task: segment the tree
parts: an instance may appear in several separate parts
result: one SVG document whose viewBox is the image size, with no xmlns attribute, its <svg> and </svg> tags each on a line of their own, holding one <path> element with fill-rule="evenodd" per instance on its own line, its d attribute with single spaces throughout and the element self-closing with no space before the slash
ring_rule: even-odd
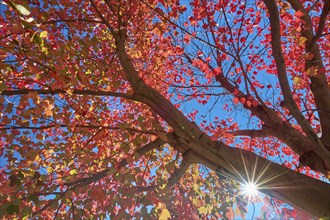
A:
<svg viewBox="0 0 330 220">
<path fill-rule="evenodd" d="M 48 218 L 83 218 L 109 216 L 120 219 L 150 215 L 162 218 L 189 216 L 193 219 L 210 216 L 232 218 L 234 202 L 243 217 L 246 204 L 241 196 L 237 196 L 237 185 L 233 182 L 256 181 L 261 192 L 317 217 L 330 216 L 330 188 L 328 182 L 330 167 L 330 133 L 329 48 L 329 1 L 275 0 L 251 1 L 217 1 L 195 0 L 189 2 L 140 0 L 134 1 L 104 0 L 74 1 L 62 0 L 22 2 L 22 0 L 3 2 L 1 16 L 1 108 L 1 157 L 6 161 L 1 174 L 1 215 L 27 217 L 39 215 Z M 279 213 L 288 217 L 294 213 L 284 207 Z"/>
</svg>

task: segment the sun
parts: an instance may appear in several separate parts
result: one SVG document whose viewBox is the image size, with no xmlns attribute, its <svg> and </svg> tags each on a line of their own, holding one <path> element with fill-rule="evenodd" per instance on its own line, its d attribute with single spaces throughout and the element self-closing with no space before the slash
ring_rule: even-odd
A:
<svg viewBox="0 0 330 220">
<path fill-rule="evenodd" d="M 249 197 L 249 198 L 254 197 L 258 195 L 258 188 L 256 184 L 252 182 L 248 182 L 244 184 L 243 184 L 241 188 L 242 189 L 242 193 Z"/>
</svg>

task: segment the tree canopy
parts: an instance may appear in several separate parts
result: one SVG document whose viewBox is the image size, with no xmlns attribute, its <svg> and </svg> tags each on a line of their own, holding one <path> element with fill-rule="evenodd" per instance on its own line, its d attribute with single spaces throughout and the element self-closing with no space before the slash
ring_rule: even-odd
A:
<svg viewBox="0 0 330 220">
<path fill-rule="evenodd" d="M 330 217 L 330 105 L 329 72 L 330 36 L 329 1 L 287 0 L 193 0 L 189 1 L 167 0 L 30 0 L 6 0 L 1 3 L 0 22 L 0 55 L 1 59 L 0 92 L 0 170 L 0 216 L 8 218 L 87 219 L 95 217 L 117 219 L 140 218 L 146 216 L 163 219 L 244 218 L 247 207 L 247 198 L 241 194 L 240 184 L 254 182 L 265 196 L 262 217 L 267 219 L 274 215 L 287 219 L 291 217 Z M 288 208 L 284 202 L 295 209 Z"/>
</svg>

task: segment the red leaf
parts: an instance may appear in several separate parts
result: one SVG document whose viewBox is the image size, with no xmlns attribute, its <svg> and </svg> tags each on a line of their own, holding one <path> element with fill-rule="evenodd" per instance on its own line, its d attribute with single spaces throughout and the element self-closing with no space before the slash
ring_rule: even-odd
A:
<svg viewBox="0 0 330 220">
<path fill-rule="evenodd" d="M 295 12 L 294 15 L 299 18 L 305 15 L 304 14 L 304 13 L 299 10 L 300 11 Z"/>
<path fill-rule="evenodd" d="M 218 67 L 214 69 L 215 75 L 219 75 L 221 73 L 221 69 L 222 68 Z"/>
<path fill-rule="evenodd" d="M 282 152 L 286 155 L 290 155 L 292 153 L 291 149 L 287 147 L 283 147 L 282 150 Z"/>
<path fill-rule="evenodd" d="M 233 100 L 234 103 L 237 104 L 240 102 L 238 98 L 236 96 Z"/>
<path fill-rule="evenodd" d="M 235 215 L 233 209 L 230 207 L 226 209 L 228 209 L 228 210 L 226 214 L 226 216 L 229 220 L 234 219 Z"/>
<path fill-rule="evenodd" d="M 183 41 L 184 39 L 184 43 L 187 44 L 189 43 L 191 39 L 190 35 L 185 35 Z"/>
</svg>

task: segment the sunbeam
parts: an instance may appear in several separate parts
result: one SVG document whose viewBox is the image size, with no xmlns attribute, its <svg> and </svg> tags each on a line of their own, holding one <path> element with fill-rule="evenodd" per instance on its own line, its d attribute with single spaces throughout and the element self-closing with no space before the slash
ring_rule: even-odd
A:
<svg viewBox="0 0 330 220">
<path fill-rule="evenodd" d="M 255 183 L 251 182 L 246 182 L 248 183 L 242 184 L 241 188 L 242 192 L 242 194 L 246 196 L 250 199 L 252 199 L 256 197 L 257 195 L 258 197 L 258 187 Z"/>
</svg>

